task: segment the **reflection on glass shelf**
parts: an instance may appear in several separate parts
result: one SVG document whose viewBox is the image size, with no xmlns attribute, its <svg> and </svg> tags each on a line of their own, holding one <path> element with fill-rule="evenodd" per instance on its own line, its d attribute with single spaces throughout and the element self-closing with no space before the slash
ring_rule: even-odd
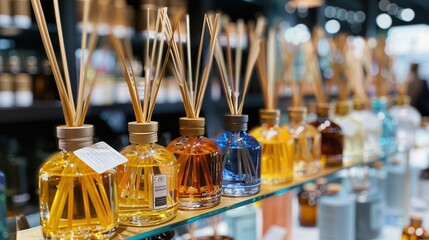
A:
<svg viewBox="0 0 429 240">
<path fill-rule="evenodd" d="M 201 219 L 216 215 L 225 211 L 249 204 L 273 196 L 282 194 L 294 188 L 299 187 L 308 182 L 320 177 L 328 176 L 336 173 L 341 170 L 350 168 L 352 167 L 370 163 L 371 162 L 366 161 L 362 163 L 351 164 L 340 167 L 327 168 L 323 169 L 318 173 L 308 177 L 295 178 L 292 183 L 275 185 L 263 185 L 259 194 L 247 197 L 237 198 L 231 198 L 223 197 L 220 204 L 214 208 L 192 211 L 179 211 L 176 218 L 169 222 L 158 226 L 141 228 L 125 227 L 119 227 L 118 232 L 119 236 L 116 236 L 117 239 L 125 238 L 130 239 L 140 239 L 158 234 L 186 224 L 194 222 Z M 24 232 L 19 232 L 19 235 L 25 239 L 37 239 L 37 236 L 41 236 L 41 228 L 34 228 Z"/>
</svg>

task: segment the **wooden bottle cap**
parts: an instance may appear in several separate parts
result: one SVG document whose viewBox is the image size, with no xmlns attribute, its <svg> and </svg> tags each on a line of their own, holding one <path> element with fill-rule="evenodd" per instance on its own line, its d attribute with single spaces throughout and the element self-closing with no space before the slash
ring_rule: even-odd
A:
<svg viewBox="0 0 429 240">
<path fill-rule="evenodd" d="M 70 127 L 63 125 L 57 126 L 56 130 L 56 134 L 58 139 L 58 145 L 59 149 L 63 149 L 69 151 L 73 151 L 85 147 L 89 146 L 93 144 L 93 140 L 94 130 L 93 125 L 85 125 L 77 127 Z"/>
<path fill-rule="evenodd" d="M 337 114 L 342 116 L 347 115 L 347 114 L 349 111 L 350 105 L 349 107 L 349 102 L 345 101 L 339 101 L 338 103 L 337 101 L 336 108 L 336 112 Z"/>
<path fill-rule="evenodd" d="M 280 110 L 278 109 L 261 109 L 260 112 L 260 118 L 262 123 L 272 125 L 279 124 L 280 120 Z"/>
<path fill-rule="evenodd" d="M 319 117 L 328 117 L 329 115 L 330 108 L 330 104 L 328 103 L 317 103 L 316 109 L 316 113 L 318 116 Z"/>
<path fill-rule="evenodd" d="M 226 115 L 224 116 L 225 130 L 228 131 L 232 131 L 236 132 L 243 131 L 247 131 L 248 127 L 247 125 L 248 121 L 248 115 Z"/>
<path fill-rule="evenodd" d="M 205 119 L 203 118 L 191 118 L 183 117 L 179 119 L 180 133 L 183 136 L 199 136 L 204 135 L 205 128 Z"/>
<path fill-rule="evenodd" d="M 338 194 L 342 189 L 342 185 L 338 183 L 330 183 L 329 185 L 328 183 L 327 190 L 327 194 L 332 195 Z"/>
<path fill-rule="evenodd" d="M 129 139 L 130 143 L 137 144 L 143 144 L 156 143 L 158 140 L 157 132 L 158 130 L 158 122 L 152 121 L 148 123 L 144 123 L 130 122 L 128 123 Z"/>
<path fill-rule="evenodd" d="M 323 178 L 320 178 L 316 179 L 315 184 L 321 186 L 319 185 L 324 185 L 328 183 L 327 179 L 322 177 Z"/>
<path fill-rule="evenodd" d="M 288 115 L 289 117 L 291 122 L 296 122 L 294 123 L 302 122 L 304 119 L 307 112 L 307 109 L 303 107 L 290 107 L 287 109 Z"/>
<path fill-rule="evenodd" d="M 316 184 L 312 183 L 308 183 L 303 186 L 303 190 L 307 192 L 312 192 L 316 190 L 317 188 Z"/>
</svg>

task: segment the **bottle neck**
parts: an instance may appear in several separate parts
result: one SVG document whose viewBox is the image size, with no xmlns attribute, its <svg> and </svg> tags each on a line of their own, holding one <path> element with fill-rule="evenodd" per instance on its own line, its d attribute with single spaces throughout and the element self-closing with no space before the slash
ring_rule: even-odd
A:
<svg viewBox="0 0 429 240">
<path fill-rule="evenodd" d="M 267 127 L 265 128 L 277 127 L 279 126 L 280 120 L 280 110 L 276 109 L 263 109 L 261 110 L 260 111 L 260 119 L 262 126 Z"/>
<path fill-rule="evenodd" d="M 305 120 L 306 110 L 304 107 L 292 107 L 287 109 L 290 120 L 290 124 L 293 125 L 300 125 L 305 124 Z"/>
</svg>

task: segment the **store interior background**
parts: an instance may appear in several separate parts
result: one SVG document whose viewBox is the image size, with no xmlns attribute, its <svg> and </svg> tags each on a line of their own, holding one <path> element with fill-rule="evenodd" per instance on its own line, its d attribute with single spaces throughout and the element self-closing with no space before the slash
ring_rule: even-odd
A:
<svg viewBox="0 0 429 240">
<path fill-rule="evenodd" d="M 312 29 L 316 26 L 323 28 L 328 36 L 335 36 L 343 32 L 354 37 L 354 41 L 358 42 L 368 38 L 387 38 L 387 52 L 394 60 L 393 72 L 395 81 L 406 81 L 412 63 L 419 65 L 418 76 L 424 85 L 413 93 L 412 99 L 420 93 L 418 109 L 423 116 L 429 116 L 429 92 L 428 88 L 429 70 L 429 28 L 428 24 L 429 1 L 419 0 L 289 0 L 214 0 L 192 1 L 176 0 L 164 1 L 126 0 L 127 4 L 135 10 L 133 23 L 129 26 L 134 32 L 132 43 L 137 57 L 141 50 L 144 36 L 140 33 L 139 12 L 141 4 L 147 3 L 186 8 L 191 18 L 191 31 L 198 32 L 204 12 L 218 10 L 227 15 L 234 21 L 241 18 L 247 21 L 254 20 L 257 15 L 267 16 L 270 25 L 276 25 L 283 30 L 285 38 L 297 45 L 310 39 Z M 44 159 L 57 149 L 53 127 L 63 123 L 62 113 L 52 75 L 46 63 L 46 57 L 34 16 L 31 16 L 31 24 L 24 26 L 9 25 L 0 21 L 0 77 L 5 73 L 26 73 L 31 75 L 33 99 L 29 106 L 0 106 L 0 169 L 5 172 L 7 180 L 8 212 L 10 216 L 38 212 L 37 171 Z M 102 86 L 88 113 L 87 122 L 96 125 L 96 140 L 102 140 L 119 150 L 128 144 L 127 122 L 134 120 L 131 103 L 117 102 L 112 96 L 112 88 L 107 84 Z M 179 94 L 170 93 L 171 88 L 167 85 L 159 103 L 155 108 L 153 119 L 160 122 L 160 143 L 164 145 L 179 135 L 177 118 L 185 115 Z M 223 115 L 228 111 L 226 102 L 222 98 L 220 83 L 216 78 L 216 71 L 212 71 L 211 86 L 208 90 L 203 108 L 203 114 L 207 120 L 207 136 L 213 138 L 222 132 Z M 75 24 L 78 20 L 78 3 L 73 0 L 64 0 L 62 6 L 65 28 L 65 38 L 71 52 L 79 48 L 80 30 Z M 250 116 L 249 129 L 259 124 L 258 111 L 264 106 L 256 74 L 254 74 L 244 110 Z M 115 58 L 109 46 L 101 43 L 98 57 L 108 61 L 98 66 L 117 81 L 121 81 L 121 73 L 116 69 Z M 287 92 L 280 100 L 280 108 L 284 109 L 291 102 Z M 51 31 L 55 33 L 54 17 L 51 13 L 47 17 Z M 325 79 L 329 78 L 331 69 L 322 67 L 322 72 Z M 310 93 L 304 98 L 307 103 L 315 102 Z M 198 40 L 198 33 L 192 36 L 193 41 Z M 326 47 L 321 44 L 321 51 L 327 51 Z M 171 79 L 166 78 L 166 84 L 171 83 Z M 51 3 L 46 0 L 47 10 Z"/>
</svg>

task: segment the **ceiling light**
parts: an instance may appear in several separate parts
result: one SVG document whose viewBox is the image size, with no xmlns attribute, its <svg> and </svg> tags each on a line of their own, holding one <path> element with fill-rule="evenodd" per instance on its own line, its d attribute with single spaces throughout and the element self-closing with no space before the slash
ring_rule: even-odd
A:
<svg viewBox="0 0 429 240">
<path fill-rule="evenodd" d="M 336 8 L 331 6 L 327 6 L 324 10 L 324 15 L 328 18 L 334 18 L 336 14 Z"/>
<path fill-rule="evenodd" d="M 354 16 L 356 22 L 361 23 L 365 21 L 366 17 L 365 13 L 362 11 L 357 11 L 355 15 Z"/>
<path fill-rule="evenodd" d="M 325 29 L 328 33 L 333 34 L 337 34 L 335 33 L 339 32 L 340 28 L 340 23 L 336 20 L 333 19 L 328 21 L 325 24 Z"/>
<path fill-rule="evenodd" d="M 376 17 L 376 22 L 378 26 L 382 29 L 388 29 L 392 24 L 392 19 L 388 14 L 384 13 L 381 14 Z"/>
<path fill-rule="evenodd" d="M 402 20 L 408 22 L 412 21 L 415 17 L 415 13 L 412 9 L 408 8 L 406 8 L 401 11 L 401 15 L 400 16 Z"/>
</svg>

